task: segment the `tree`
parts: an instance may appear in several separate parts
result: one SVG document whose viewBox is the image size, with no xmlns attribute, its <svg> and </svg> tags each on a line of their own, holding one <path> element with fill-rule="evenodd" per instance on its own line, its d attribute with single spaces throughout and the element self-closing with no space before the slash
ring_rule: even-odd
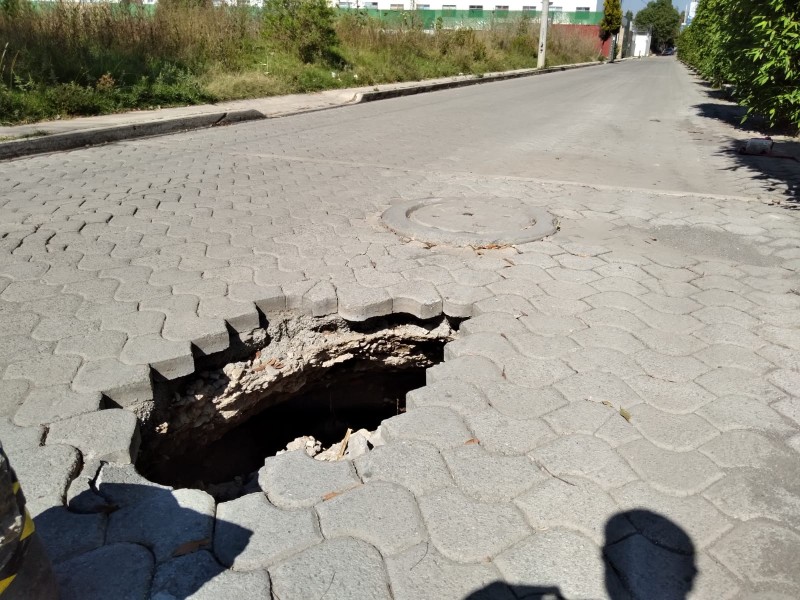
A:
<svg viewBox="0 0 800 600">
<path fill-rule="evenodd" d="M 621 0 L 604 0 L 604 12 L 603 17 L 600 23 L 600 37 L 604 43 L 614 35 L 616 40 L 616 36 L 620 31 L 622 20 Z M 615 44 L 612 44 L 611 55 L 611 61 L 613 61 L 616 55 L 616 49 Z"/>
<path fill-rule="evenodd" d="M 650 30 L 652 35 L 651 46 L 661 51 L 674 42 L 680 30 L 680 16 L 670 0 L 651 0 L 645 8 L 638 12 L 635 18 L 635 25 L 638 31 Z"/>
<path fill-rule="evenodd" d="M 600 37 L 605 43 L 612 35 L 616 35 L 620 32 L 622 17 L 621 0 L 604 0 L 604 7 L 603 16 L 600 25 Z"/>
</svg>

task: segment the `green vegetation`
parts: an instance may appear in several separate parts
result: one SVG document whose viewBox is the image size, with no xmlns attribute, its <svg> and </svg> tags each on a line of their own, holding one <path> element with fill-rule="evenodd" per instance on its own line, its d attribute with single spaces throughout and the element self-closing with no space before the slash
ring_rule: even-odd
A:
<svg viewBox="0 0 800 600">
<path fill-rule="evenodd" d="M 635 26 L 638 31 L 645 31 L 649 29 L 652 31 L 652 37 L 651 46 L 660 52 L 673 45 L 680 31 L 680 15 L 673 5 L 671 0 L 653 0 L 648 2 L 647 6 L 637 13 L 635 19 Z"/>
<path fill-rule="evenodd" d="M 104 4 L 68 2 L 32 3 L 27 0 L 0 0 L 0 124 L 18 123 L 70 115 L 100 114 L 135 108 L 181 105 L 447 76 L 462 73 L 479 73 L 535 66 L 539 26 L 526 17 L 491 21 L 479 31 L 468 28 L 427 27 L 415 12 L 405 12 L 402 20 L 380 21 L 361 11 L 336 11 L 323 0 L 268 0 L 264 8 L 213 6 L 209 0 L 161 0 L 155 8 L 129 1 Z M 549 37 L 548 65 L 597 59 L 595 42 L 554 26 Z"/>
<path fill-rule="evenodd" d="M 763 0 L 759 2 L 742 2 L 738 0 L 702 0 L 693 21 L 678 39 L 679 57 L 696 68 L 715 85 L 726 83 L 733 84 L 737 100 L 749 109 L 748 115 L 755 113 L 766 117 L 773 126 L 800 129 L 800 5 L 794 0 Z"/>
<path fill-rule="evenodd" d="M 600 37 L 604 42 L 613 36 L 616 36 L 620 30 L 622 22 L 621 0 L 605 0 L 603 16 L 600 26 Z M 611 51 L 611 57 L 612 63 L 616 55 L 616 48 L 614 44 Z"/>
</svg>

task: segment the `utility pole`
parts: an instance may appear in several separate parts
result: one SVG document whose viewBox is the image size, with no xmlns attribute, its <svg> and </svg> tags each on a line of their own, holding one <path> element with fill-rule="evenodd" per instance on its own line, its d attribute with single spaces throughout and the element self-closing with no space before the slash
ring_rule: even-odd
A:
<svg viewBox="0 0 800 600">
<path fill-rule="evenodd" d="M 541 15 L 539 48 L 537 60 L 537 68 L 543 68 L 545 65 L 546 56 L 547 34 L 549 16 L 550 0 L 543 0 L 543 3 Z"/>
</svg>

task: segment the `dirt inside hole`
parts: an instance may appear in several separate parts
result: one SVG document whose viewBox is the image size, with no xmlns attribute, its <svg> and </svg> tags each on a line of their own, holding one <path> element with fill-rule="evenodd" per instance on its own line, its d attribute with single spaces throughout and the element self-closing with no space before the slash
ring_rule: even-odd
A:
<svg viewBox="0 0 800 600">
<path fill-rule="evenodd" d="M 136 466 L 150 480 L 177 488 L 189 487 L 208 491 L 218 500 L 226 500 L 257 490 L 256 475 L 266 459 L 285 449 L 290 442 L 307 435 L 315 439 L 314 450 L 307 450 L 318 459 L 335 460 L 346 431 L 361 432 L 361 451 L 370 451 L 374 440 L 365 432 L 374 432 L 383 420 L 404 412 L 406 392 L 425 385 L 425 369 L 443 360 L 444 346 L 455 334 L 452 324 L 445 319 L 412 322 L 407 319 L 385 319 L 371 323 L 351 324 L 336 318 L 310 320 L 294 318 L 274 323 L 265 338 L 270 341 L 250 355 L 189 377 L 165 396 L 156 414 L 157 420 Z M 345 445 L 347 457 L 351 456 L 351 446 Z"/>
<path fill-rule="evenodd" d="M 385 372 L 378 369 L 361 370 L 366 366 L 379 366 L 366 363 L 349 371 L 349 365 L 341 365 L 310 389 L 300 391 L 289 400 L 266 409 L 225 434 L 218 440 L 204 447 L 191 449 L 184 453 L 154 464 L 145 474 L 151 481 L 179 488 L 188 487 L 206 489 L 216 493 L 215 487 L 238 480 L 246 484 L 249 476 L 263 466 L 265 458 L 285 449 L 288 443 L 301 436 L 313 436 L 324 449 L 342 440 L 348 428 L 355 432 L 360 429 L 375 430 L 383 420 L 404 412 L 406 392 L 425 385 L 425 370 L 420 368 Z"/>
</svg>

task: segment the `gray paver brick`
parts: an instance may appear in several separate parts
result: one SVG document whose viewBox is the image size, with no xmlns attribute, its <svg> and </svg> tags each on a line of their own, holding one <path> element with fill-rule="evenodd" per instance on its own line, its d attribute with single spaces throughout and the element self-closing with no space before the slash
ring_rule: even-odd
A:
<svg viewBox="0 0 800 600">
<path fill-rule="evenodd" d="M 736 394 L 750 396 L 760 399 L 765 402 L 770 403 L 785 397 L 784 393 L 779 389 L 760 379 L 753 376 L 751 372 L 739 369 L 729 368 L 717 368 L 697 378 L 696 382 L 718 396 L 732 395 Z"/>
<path fill-rule="evenodd" d="M 395 600 L 462 600 L 468 597 L 472 600 L 513 600 L 514 596 L 511 591 L 497 581 L 501 576 L 494 567 L 488 564 L 460 564 L 449 560 L 440 554 L 430 543 L 429 541 L 411 548 L 404 552 L 387 558 L 386 562 Z"/>
<path fill-rule="evenodd" d="M 116 598 L 120 600 L 139 600 L 146 597 L 149 590 L 153 571 L 153 555 L 146 549 L 136 544 L 123 543 L 107 545 L 61 563 L 55 569 L 62 600 L 104 600 L 110 598 Z"/>
<path fill-rule="evenodd" d="M 634 391 L 648 404 L 667 413 L 680 414 L 686 414 L 691 413 L 714 400 L 715 396 L 693 382 L 681 383 L 670 382 L 653 378 L 648 376 L 640 376 L 628 379 L 627 382 Z"/>
<path fill-rule="evenodd" d="M 123 406 L 127 406 L 152 399 L 153 394 L 149 367 L 141 365 L 127 365 L 115 359 L 103 359 L 84 363 L 73 380 L 72 385 L 77 391 L 88 392 L 100 391 Z"/>
<path fill-rule="evenodd" d="M 675 452 L 660 449 L 647 440 L 640 439 L 621 446 L 617 449 L 619 453 L 630 464 L 640 477 L 662 492 L 678 496 L 686 496 L 698 493 L 722 477 L 723 473 L 712 461 L 697 451 Z"/>
<path fill-rule="evenodd" d="M 214 524 L 214 500 L 202 490 L 181 489 L 170 492 L 165 490 L 160 493 L 154 494 L 142 502 L 122 508 L 110 515 L 107 536 L 108 543 L 123 542 L 141 543 L 152 551 L 157 563 L 164 562 L 181 553 L 181 546 L 191 542 L 210 543 Z"/>
<path fill-rule="evenodd" d="M 334 538 L 312 547 L 270 569 L 274 595 L 284 600 L 303 600 L 307 598 L 321 598 L 327 595 L 345 600 L 389 600 L 392 596 L 389 591 L 388 580 L 382 557 L 376 549 L 363 541 L 350 538 Z"/>
<path fill-rule="evenodd" d="M 270 504 L 262 492 L 245 495 L 233 501 L 220 503 L 217 507 L 214 541 L 214 554 L 220 562 L 236 571 L 250 571 L 264 568 L 317 543 L 322 539 L 317 521 L 311 509 L 283 511 Z"/>
<path fill-rule="evenodd" d="M 107 517 L 103 514 L 76 514 L 63 507 L 54 507 L 40 514 L 35 520 L 36 530 L 41 538 L 49 557 L 54 564 L 59 563 L 104 545 Z"/>
<path fill-rule="evenodd" d="M 508 455 L 514 455 L 525 454 L 538 446 L 548 442 L 556 437 L 554 433 L 542 419 L 521 419 L 504 415 L 494 409 L 489 409 L 467 417 L 467 422 L 482 446 L 493 453 Z"/>
<path fill-rule="evenodd" d="M 443 455 L 457 485 L 461 491 L 475 499 L 485 502 L 502 502 L 511 500 L 532 486 L 548 477 L 534 466 L 526 456 L 500 456 L 491 454 L 478 444 L 471 444 L 444 451 Z"/>
<path fill-rule="evenodd" d="M 418 496 L 439 488 L 453 485 L 453 479 L 438 450 L 430 444 L 414 440 L 399 440 L 376 448 L 353 461 L 362 480 L 366 483 L 376 480 L 388 481 L 403 486 Z"/>
<path fill-rule="evenodd" d="M 87 360 L 96 360 L 104 358 L 114 358 L 119 356 L 127 338 L 125 333 L 118 331 L 93 331 L 77 336 L 64 338 L 59 341 L 55 349 L 55 354 L 76 354 Z"/>
<path fill-rule="evenodd" d="M 711 548 L 712 555 L 730 569 L 759 587 L 763 588 L 772 584 L 789 584 L 795 593 L 799 590 L 794 577 L 800 565 L 800 554 L 796 551 L 800 544 L 800 535 L 777 524 L 758 520 L 739 524 Z"/>
<path fill-rule="evenodd" d="M 631 354 L 643 348 L 642 343 L 628 332 L 613 327 L 597 326 L 575 332 L 571 337 L 580 344 L 585 347 L 595 347 L 612 349 L 625 354 Z"/>
<path fill-rule="evenodd" d="M 271 502 L 280 508 L 290 508 L 309 507 L 323 500 L 326 495 L 341 492 L 360 484 L 350 461 L 329 462 L 317 461 L 307 455 L 304 450 L 298 450 L 267 458 L 264 466 L 259 470 L 258 483 Z"/>
<path fill-rule="evenodd" d="M 363 321 L 372 317 L 390 315 L 393 308 L 392 298 L 384 288 L 371 288 L 356 284 L 344 284 L 337 286 L 338 306 L 339 314 L 345 319 L 355 321 Z"/>
<path fill-rule="evenodd" d="M 435 406 L 419 408 L 383 421 L 381 425 L 382 434 L 387 441 L 407 439 L 428 442 L 440 449 L 452 448 L 463 444 L 473 437 L 458 414 L 448 408 Z"/>
<path fill-rule="evenodd" d="M 556 383 L 555 387 L 571 402 L 584 402 L 588 400 L 595 402 L 609 401 L 616 407 L 622 406 L 628 408 L 636 405 L 642 402 L 642 398 L 622 380 L 612 373 L 594 372 L 585 372 L 570 376 Z"/>
<path fill-rule="evenodd" d="M 171 600 L 175 598 L 184 598 L 188 600 L 213 600 L 227 596 L 243 600 L 259 600 L 270 596 L 270 582 L 266 571 L 255 571 L 240 573 L 224 569 L 214 558 L 210 552 L 203 550 L 173 559 L 157 566 L 150 593 L 152 600 Z"/>
<path fill-rule="evenodd" d="M 11 363 L 5 370 L 4 379 L 26 379 L 36 386 L 44 386 L 62 384 L 69 384 L 82 362 L 79 357 L 69 356 L 43 356 L 29 359 L 24 362 Z"/>
<path fill-rule="evenodd" d="M 486 409 L 488 405 L 484 393 L 476 386 L 468 382 L 455 379 L 443 379 L 430 384 L 424 387 L 408 392 L 406 399 L 406 407 L 408 411 L 427 406 L 437 406 L 449 408 L 461 414 L 468 414 Z"/>
<path fill-rule="evenodd" d="M 797 458 L 789 447 L 779 441 L 774 440 L 762 433 L 750 430 L 739 429 L 725 432 L 702 446 L 699 450 L 722 468 L 749 467 L 772 469 L 778 472 L 792 472 Z"/>
<path fill-rule="evenodd" d="M 346 536 L 356 537 L 374 545 L 385 555 L 397 553 L 425 540 L 426 534 L 416 501 L 411 493 L 398 485 L 383 481 L 374 481 L 345 492 L 316 506 L 322 531 L 326 538 Z"/>
<path fill-rule="evenodd" d="M 673 451 L 682 452 L 696 449 L 719 435 L 719 431 L 703 419 L 695 414 L 673 414 L 662 411 L 647 404 L 641 404 L 631 410 L 633 424 L 646 439 L 659 447 Z"/>
<path fill-rule="evenodd" d="M 440 553 L 451 560 L 462 563 L 479 562 L 492 557 L 529 534 L 530 530 L 518 509 L 511 504 L 499 503 L 489 504 L 473 501 L 454 488 L 442 488 L 420 498 L 419 505 L 430 535 L 431 542 Z"/>
<path fill-rule="evenodd" d="M 521 419 L 534 419 L 540 416 L 567 404 L 567 400 L 557 391 L 551 387 L 534 389 L 505 382 L 496 382 L 488 385 L 483 388 L 488 399 L 493 408 L 506 416 Z"/>
<path fill-rule="evenodd" d="M 40 447 L 45 437 L 45 428 L 37 425 L 29 426 L 20 426 L 5 418 L 0 418 L 0 442 L 7 453 L 13 453 L 22 452 L 28 449 Z"/>
<path fill-rule="evenodd" d="M 96 411 L 100 409 L 102 398 L 100 392 L 93 392 L 81 393 L 73 391 L 66 385 L 43 387 L 33 389 L 14 415 L 14 422 L 21 426 L 31 426 L 44 424 L 65 419 L 80 414 Z"/>
<path fill-rule="evenodd" d="M 606 535 L 606 522 L 619 511 L 619 506 L 603 489 L 593 482 L 573 476 L 570 480 L 571 485 L 555 478 L 547 476 L 544 480 L 517 498 L 515 502 L 525 515 L 529 524 L 536 530 L 544 530 L 561 527 L 577 531 L 590 538 L 599 546 L 603 545 Z M 607 541 L 611 543 L 634 532 L 633 526 L 624 523 L 613 532 L 614 537 Z"/>
<path fill-rule="evenodd" d="M 495 559 L 495 563 L 507 582 L 520 586 L 539 586 L 544 582 L 556 584 L 567 597 L 604 599 L 608 597 L 605 591 L 604 563 L 598 549 L 591 540 L 581 534 L 561 529 L 554 529 L 548 531 L 535 533 L 504 552 Z"/>
<path fill-rule="evenodd" d="M 606 442 L 591 436 L 575 434 L 560 437 L 549 443 L 536 449 L 529 455 L 534 462 L 541 465 L 554 474 L 566 478 L 573 475 L 587 478 L 605 489 L 618 487 L 636 479 L 635 474 L 622 459 Z"/>
<path fill-rule="evenodd" d="M 50 424 L 47 440 L 47 444 L 67 444 L 78 448 L 87 459 L 94 459 L 124 464 L 129 464 L 135 462 L 140 443 L 138 423 L 138 419 L 133 413 L 123 409 L 109 409 L 80 415 Z"/>
<path fill-rule="evenodd" d="M 724 396 L 699 409 L 697 413 L 721 431 L 728 431 L 738 429 L 751 429 L 780 434 L 786 434 L 798 430 L 788 423 L 781 415 L 758 399 L 744 396 Z"/>
<path fill-rule="evenodd" d="M 80 454 L 75 448 L 63 445 L 52 445 L 44 447 L 30 448 L 23 451 L 14 452 L 8 451 L 9 457 L 25 495 L 27 511 L 34 517 L 53 507 L 62 506 L 68 484 L 77 473 L 80 467 Z"/>
<path fill-rule="evenodd" d="M 677 497 L 657 491 L 645 482 L 637 481 L 610 492 L 622 510 L 630 511 L 629 518 L 638 531 L 653 543 L 681 553 L 690 553 L 696 548 L 704 548 L 732 527 L 731 521 L 711 504 L 700 496 Z M 665 527 L 663 521 L 652 517 L 653 513 L 671 520 L 680 525 L 680 529 Z"/>
<path fill-rule="evenodd" d="M 131 338 L 126 343 L 119 356 L 121 361 L 130 365 L 149 365 L 165 379 L 175 379 L 188 375 L 194 371 L 194 362 L 189 341 L 173 341 L 156 334 L 150 334 Z"/>
</svg>

